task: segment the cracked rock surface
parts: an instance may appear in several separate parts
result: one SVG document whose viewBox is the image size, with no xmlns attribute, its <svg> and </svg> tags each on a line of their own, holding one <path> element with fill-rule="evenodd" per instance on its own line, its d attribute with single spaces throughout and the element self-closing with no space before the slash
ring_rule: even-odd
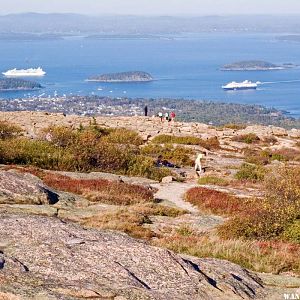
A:
<svg viewBox="0 0 300 300">
<path fill-rule="evenodd" d="M 110 231 L 102 231 L 90 229 L 85 229 L 78 225 L 65 223 L 57 218 L 11 214 L 2 214 L 0 225 L 0 299 L 113 299 L 117 300 L 132 299 L 177 299 L 181 300 L 206 299 L 260 299 L 263 295 L 263 288 L 258 277 L 246 270 L 230 262 L 213 259 L 200 259 L 177 255 L 170 251 L 154 247 L 123 234 Z"/>
</svg>

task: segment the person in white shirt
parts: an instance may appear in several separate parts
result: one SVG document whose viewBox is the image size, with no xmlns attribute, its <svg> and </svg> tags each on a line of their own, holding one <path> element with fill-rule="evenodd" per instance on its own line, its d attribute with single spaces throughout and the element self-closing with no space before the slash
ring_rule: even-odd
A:
<svg viewBox="0 0 300 300">
<path fill-rule="evenodd" d="M 195 161 L 195 171 L 197 176 L 199 177 L 202 172 L 202 160 L 203 160 L 205 155 L 207 154 L 205 153 L 201 152 L 203 153 L 199 153 Z"/>
</svg>

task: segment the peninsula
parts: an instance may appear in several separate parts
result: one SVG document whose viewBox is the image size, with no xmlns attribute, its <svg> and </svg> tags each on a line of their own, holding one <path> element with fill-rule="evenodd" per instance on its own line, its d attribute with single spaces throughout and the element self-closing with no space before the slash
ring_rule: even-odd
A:
<svg viewBox="0 0 300 300">
<path fill-rule="evenodd" d="M 148 73 L 141 71 L 131 71 L 129 72 L 111 73 L 93 76 L 87 79 L 87 81 L 104 82 L 149 82 L 153 80 L 153 77 Z"/>
<path fill-rule="evenodd" d="M 257 60 L 250 60 L 248 61 L 241 61 L 230 64 L 225 65 L 220 69 L 223 71 L 263 71 L 278 70 L 282 70 L 290 68 L 296 67 L 296 65 L 289 63 L 287 64 L 277 65 L 269 62 Z"/>
<path fill-rule="evenodd" d="M 34 90 L 42 88 L 42 87 L 39 83 L 31 81 L 18 78 L 1 78 L 0 81 L 0 91 L 9 91 L 28 90 Z"/>
</svg>

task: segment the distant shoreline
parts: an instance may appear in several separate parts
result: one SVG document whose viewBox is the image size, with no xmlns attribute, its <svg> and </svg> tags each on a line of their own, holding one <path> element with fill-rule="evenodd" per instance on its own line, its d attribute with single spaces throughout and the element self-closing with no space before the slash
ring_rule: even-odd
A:
<svg viewBox="0 0 300 300">
<path fill-rule="evenodd" d="M 144 106 L 148 106 L 149 116 L 156 115 L 160 112 L 175 112 L 178 120 L 189 122 L 200 122 L 215 125 L 222 125 L 230 123 L 249 124 L 272 125 L 287 128 L 300 128 L 300 119 L 291 117 L 289 112 L 260 105 L 230 103 L 211 101 L 162 98 L 164 99 L 134 98 L 115 98 L 95 96 L 71 96 L 67 97 L 52 97 L 9 99 L 2 99 L 0 102 L 0 111 L 39 111 L 72 114 L 87 116 L 127 116 L 144 115 Z"/>
</svg>

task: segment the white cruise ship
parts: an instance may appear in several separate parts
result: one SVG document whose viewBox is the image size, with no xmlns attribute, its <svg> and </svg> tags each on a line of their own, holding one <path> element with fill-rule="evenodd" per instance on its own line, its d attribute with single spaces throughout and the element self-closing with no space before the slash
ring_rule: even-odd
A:
<svg viewBox="0 0 300 300">
<path fill-rule="evenodd" d="M 37 77 L 44 76 L 46 73 L 43 69 L 39 67 L 39 68 L 21 69 L 17 69 L 15 68 L 2 73 L 4 76 L 9 77 Z"/>
<path fill-rule="evenodd" d="M 256 83 L 246 80 L 242 82 L 236 82 L 234 81 L 223 86 L 221 87 L 225 90 L 242 90 L 253 89 L 257 89 L 258 85 L 260 84 L 260 82 L 256 82 Z"/>
</svg>

